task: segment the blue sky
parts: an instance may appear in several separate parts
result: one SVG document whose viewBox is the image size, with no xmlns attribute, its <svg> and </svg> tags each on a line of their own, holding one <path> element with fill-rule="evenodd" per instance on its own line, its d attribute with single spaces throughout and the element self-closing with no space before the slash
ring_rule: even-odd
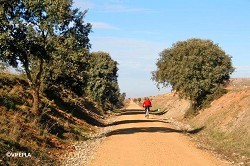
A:
<svg viewBox="0 0 250 166">
<path fill-rule="evenodd" d="M 118 80 L 121 91 L 126 93 L 128 97 L 135 97 L 152 96 L 168 92 L 170 89 L 161 89 L 159 92 L 151 78 L 151 72 L 156 69 L 156 62 L 160 52 L 164 49 L 170 47 L 173 43 L 191 38 L 195 38 L 210 39 L 219 45 L 228 55 L 232 56 L 233 66 L 237 69 L 231 77 L 250 77 L 250 0 L 182 0 L 74 0 L 74 7 L 78 7 L 82 10 L 89 9 L 84 21 L 93 24 L 93 31 L 90 35 L 90 42 L 92 46 L 91 52 L 96 51 L 101 51 L 108 52 L 114 60 L 116 60 L 119 64 Z"/>
</svg>

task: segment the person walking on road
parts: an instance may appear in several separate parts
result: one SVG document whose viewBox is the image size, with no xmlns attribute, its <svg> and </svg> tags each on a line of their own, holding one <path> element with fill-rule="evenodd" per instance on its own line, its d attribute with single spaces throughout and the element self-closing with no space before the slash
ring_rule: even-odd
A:
<svg viewBox="0 0 250 166">
<path fill-rule="evenodd" d="M 148 99 L 150 98 L 145 97 L 144 102 L 143 100 L 142 107 L 146 108 L 145 109 L 145 117 L 149 118 L 149 115 L 150 107 L 152 107 L 152 104 L 150 100 Z"/>
</svg>

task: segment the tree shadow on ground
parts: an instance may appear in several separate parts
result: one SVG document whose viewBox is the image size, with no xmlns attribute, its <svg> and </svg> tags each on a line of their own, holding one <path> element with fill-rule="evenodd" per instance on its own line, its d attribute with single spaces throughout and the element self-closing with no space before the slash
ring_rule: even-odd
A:
<svg viewBox="0 0 250 166">
<path fill-rule="evenodd" d="M 144 109 L 138 110 L 140 109 L 126 109 L 128 110 L 123 110 L 118 114 L 121 115 L 129 115 L 144 114 L 145 112 L 145 110 Z M 159 111 L 161 112 L 155 111 L 150 111 L 149 113 L 153 115 L 162 115 L 168 112 L 167 110 L 163 111 Z"/>
<path fill-rule="evenodd" d="M 168 112 L 168 110 L 164 110 L 166 111 L 155 112 L 157 111 L 151 112 L 150 113 L 150 114 L 157 115 L 162 115 Z"/>
<path fill-rule="evenodd" d="M 140 133 L 169 133 L 173 132 L 180 133 L 184 133 L 195 134 L 199 132 L 205 128 L 203 127 L 189 131 L 186 131 L 174 129 L 166 127 L 137 127 L 139 128 L 135 127 L 137 128 L 127 128 L 114 130 L 106 134 L 107 137 L 115 135 L 133 134 Z"/>
<path fill-rule="evenodd" d="M 140 133 L 147 133 L 145 132 L 152 133 L 168 133 L 175 132 L 179 133 L 182 132 L 182 131 L 170 128 L 164 127 L 140 127 L 138 128 L 130 128 L 118 129 L 110 132 L 106 134 L 107 137 L 115 135 L 131 134 Z"/>
<path fill-rule="evenodd" d="M 197 128 L 192 130 L 187 132 L 187 133 L 192 134 L 196 134 L 203 130 L 204 128 L 205 130 L 205 126 L 201 126 L 203 127 Z"/>
<path fill-rule="evenodd" d="M 204 126 L 193 130 L 188 131 L 186 130 L 179 130 L 171 128 L 165 127 L 137 127 L 120 129 L 114 130 L 110 132 L 105 134 L 108 137 L 114 135 L 132 134 L 139 133 L 143 133 L 147 132 L 152 133 L 170 133 L 172 132 L 181 133 L 196 134 L 203 130 L 205 128 Z M 164 120 L 158 119 L 154 117 L 152 118 L 151 116 L 151 118 L 143 120 L 123 120 L 114 122 L 110 124 L 105 125 L 108 126 L 112 126 L 125 124 L 136 123 L 143 123 L 147 122 L 149 123 L 153 122 L 170 123 L 170 122 Z M 130 110 L 124 110 L 119 113 L 119 116 L 124 115 L 134 115 L 143 114 L 145 113 L 144 110 L 132 109 L 128 109 Z"/>
<path fill-rule="evenodd" d="M 138 123 L 151 122 L 157 122 L 168 123 L 170 122 L 159 120 L 152 120 L 148 119 L 150 120 L 127 120 L 117 121 L 107 125 L 108 126 L 112 126 L 124 124 L 134 123 Z"/>
<path fill-rule="evenodd" d="M 135 110 L 129 109 L 130 110 L 125 110 L 120 113 L 119 115 L 132 115 L 143 114 L 146 112 L 144 110 L 140 110 L 136 109 Z"/>
</svg>

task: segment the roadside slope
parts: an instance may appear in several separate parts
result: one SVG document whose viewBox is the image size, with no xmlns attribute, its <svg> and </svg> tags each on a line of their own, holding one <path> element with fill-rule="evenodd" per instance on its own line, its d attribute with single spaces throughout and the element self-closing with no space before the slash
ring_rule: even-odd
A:
<svg viewBox="0 0 250 166">
<path fill-rule="evenodd" d="M 166 94 L 153 97 L 153 105 L 156 105 L 156 107 L 168 110 L 165 114 L 160 117 L 163 119 L 170 119 L 172 118 L 179 121 L 185 124 L 181 125 L 189 124 L 194 128 L 204 127 L 204 129 L 193 137 L 200 142 L 199 143 L 203 148 L 210 149 L 220 154 L 230 161 L 235 164 L 237 163 L 241 165 L 250 165 L 250 105 L 250 78 L 235 78 L 231 80 L 229 86 L 225 87 L 229 92 L 218 99 L 212 102 L 210 106 L 206 109 L 200 111 L 199 115 L 191 119 L 184 119 L 185 112 L 188 108 L 188 101 L 182 100 L 178 100 L 178 98 L 171 93 Z"/>
<path fill-rule="evenodd" d="M 205 130 L 197 135 L 208 143 L 213 147 L 220 153 L 224 154 L 229 159 L 242 165 L 250 165 L 250 117 L 250 88 L 246 88 L 242 90 L 232 90 L 228 93 L 212 103 L 210 107 L 202 111 L 199 115 L 192 119 L 186 122 L 195 127 L 205 126 Z"/>
</svg>

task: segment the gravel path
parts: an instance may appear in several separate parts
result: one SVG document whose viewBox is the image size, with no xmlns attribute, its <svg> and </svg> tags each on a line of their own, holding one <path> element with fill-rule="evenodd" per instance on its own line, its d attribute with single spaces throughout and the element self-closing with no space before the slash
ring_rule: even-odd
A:
<svg viewBox="0 0 250 166">
<path fill-rule="evenodd" d="M 157 116 L 152 116 L 148 119 L 146 119 L 142 110 L 139 106 L 132 102 L 131 101 L 130 105 L 124 113 L 116 119 L 112 126 L 112 130 L 106 134 L 106 139 L 102 141 L 101 146 L 99 146 L 90 163 L 87 164 L 90 166 L 138 166 L 169 166 L 194 166 L 198 165 L 207 166 L 225 166 L 229 164 L 220 160 L 206 151 L 197 148 L 193 142 L 183 133 L 183 130 L 179 130 L 173 127 L 173 122 L 168 122 L 157 118 Z M 187 127 L 185 130 L 189 130 Z"/>
<path fill-rule="evenodd" d="M 84 141 L 76 142 L 73 146 L 75 150 L 66 154 L 63 157 L 62 155 L 63 160 L 61 161 L 60 166 L 86 166 L 92 160 L 95 153 L 97 149 L 100 145 L 101 143 L 106 137 L 105 135 L 111 131 L 112 130 L 112 126 L 107 126 L 109 127 L 99 128 L 97 134 L 91 136 L 92 138 L 86 141 Z M 108 121 L 108 125 L 109 124 L 113 122 L 113 119 L 109 119 Z"/>
<path fill-rule="evenodd" d="M 150 119 L 145 119 L 142 109 L 136 103 L 131 102 L 129 106 L 123 115 L 114 118 L 109 121 L 110 126 L 104 128 L 100 128 L 98 134 L 94 135 L 92 139 L 87 141 L 79 142 L 74 145 L 76 150 L 66 155 L 61 165 L 66 166 L 124 166 L 133 165 L 140 166 L 140 165 L 147 166 L 175 165 L 183 166 L 181 165 L 190 166 L 196 165 L 211 166 L 224 166 L 229 165 L 225 162 L 221 161 L 209 153 L 197 148 L 183 133 L 191 130 L 190 126 L 180 124 L 171 119 L 167 119 L 163 120 L 151 115 Z"/>
</svg>

